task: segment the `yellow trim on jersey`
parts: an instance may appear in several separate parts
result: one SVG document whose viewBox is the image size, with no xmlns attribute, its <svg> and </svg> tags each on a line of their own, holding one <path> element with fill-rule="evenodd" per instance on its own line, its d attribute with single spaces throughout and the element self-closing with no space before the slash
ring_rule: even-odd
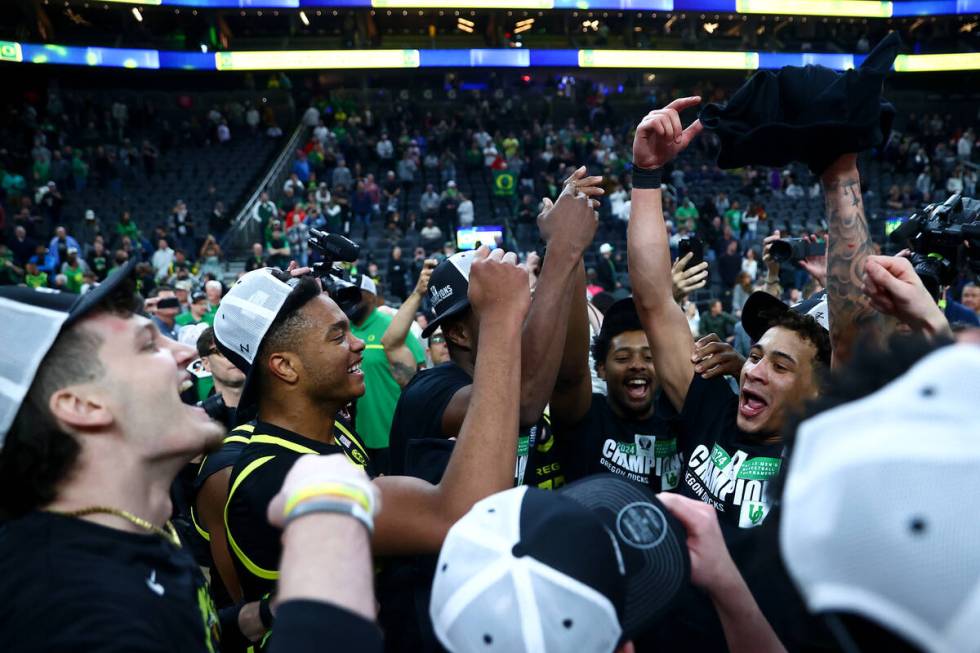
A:
<svg viewBox="0 0 980 653">
<path fill-rule="evenodd" d="M 310 448 L 275 436 L 261 434 L 259 435 L 253 435 L 250 439 L 250 443 L 270 444 L 280 446 L 295 452 L 305 454 L 320 454 L 315 450 Z"/>
<path fill-rule="evenodd" d="M 190 512 L 191 522 L 198 533 L 205 541 L 210 542 L 210 536 L 209 532 L 199 525 L 195 515 L 195 510 L 193 506 L 190 506 Z"/>
<path fill-rule="evenodd" d="M 245 432 L 252 433 L 254 430 L 254 425 L 248 424 L 244 424 L 232 430 L 222 441 L 222 446 L 227 443 L 236 442 L 247 444 L 251 438 L 240 435 L 234 435 L 238 432 Z M 190 511 L 191 520 L 194 527 L 197 531 L 206 541 L 210 542 L 210 534 L 198 522 L 195 515 L 194 506 L 191 506 Z M 206 455 L 197 469 L 199 475 L 207 459 Z"/>
<path fill-rule="evenodd" d="M 224 521 L 227 538 L 232 551 L 249 572 L 258 577 L 267 580 L 277 580 L 279 576 L 278 570 L 267 570 L 260 567 L 247 557 L 237 544 L 228 525 L 228 509 L 234 493 L 243 480 L 254 471 L 275 457 L 271 455 L 256 459 L 246 466 L 235 480 L 230 490 L 224 511 Z M 270 436 L 254 436 L 258 437 L 272 437 Z"/>
<path fill-rule="evenodd" d="M 335 420 L 334 426 L 351 441 L 352 445 L 358 449 L 363 454 L 365 461 L 370 461 L 370 456 L 364 447 L 360 444 L 358 440 L 339 420 Z M 360 462 L 356 461 L 352 457 L 348 455 L 348 458 L 353 462 L 359 466 L 363 466 Z"/>
</svg>

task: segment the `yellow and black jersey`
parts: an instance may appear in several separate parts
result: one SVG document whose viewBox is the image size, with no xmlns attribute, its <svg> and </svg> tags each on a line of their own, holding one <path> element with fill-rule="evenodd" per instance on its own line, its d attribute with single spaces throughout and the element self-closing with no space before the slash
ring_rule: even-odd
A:
<svg viewBox="0 0 980 653">
<path fill-rule="evenodd" d="M 258 600 L 267 593 L 274 591 L 281 551 L 281 532 L 269 524 L 267 518 L 268 505 L 281 488 L 286 475 L 299 456 L 307 454 L 322 455 L 344 453 L 354 463 L 365 468 L 371 474 L 368 454 L 360 440 L 347 424 L 338 419 L 334 424 L 334 444 L 323 443 L 261 421 L 256 423 L 248 443 L 239 455 L 232 471 L 228 501 L 225 507 L 225 522 L 229 546 L 246 601 Z"/>
<path fill-rule="evenodd" d="M 193 483 L 193 493 L 190 512 L 196 534 L 206 542 L 210 542 L 210 535 L 197 518 L 195 508 L 197 496 L 209 477 L 225 468 L 233 467 L 238 457 L 249 441 L 255 427 L 254 421 L 239 426 L 228 433 L 223 440 L 221 448 L 217 451 L 208 455 L 202 460 Z"/>
</svg>

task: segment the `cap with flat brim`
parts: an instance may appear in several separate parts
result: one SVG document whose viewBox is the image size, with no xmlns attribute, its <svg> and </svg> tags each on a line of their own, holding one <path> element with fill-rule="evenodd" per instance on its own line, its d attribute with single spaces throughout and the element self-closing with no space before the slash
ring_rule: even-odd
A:
<svg viewBox="0 0 980 653">
<path fill-rule="evenodd" d="M 0 443 L 1 447 L 43 360 L 61 332 L 89 314 L 117 289 L 121 283 L 131 277 L 136 261 L 131 261 L 109 273 L 105 280 L 83 295 L 44 289 L 36 289 L 20 286 L 0 286 L 0 310 L 4 317 L 0 322 L 0 340 L 4 365 L 0 366 Z"/>
<path fill-rule="evenodd" d="M 629 481 L 612 474 L 598 474 L 562 487 L 559 493 L 575 501 L 597 515 L 617 541 L 625 570 L 627 582 L 625 604 L 621 620 L 624 632 L 629 636 L 634 637 L 652 628 L 672 606 L 679 591 L 688 583 L 690 576 L 690 561 L 686 544 L 686 530 L 662 504 L 649 487 Z"/>
<path fill-rule="evenodd" d="M 468 281 L 470 269 L 476 253 L 474 249 L 454 254 L 442 262 L 433 270 L 428 287 L 428 298 L 432 317 L 422 332 L 422 337 L 428 337 L 437 328 L 449 319 L 462 313 L 471 307 L 468 297 Z"/>
<path fill-rule="evenodd" d="M 829 330 L 829 323 L 827 307 L 826 291 L 822 291 L 799 303 L 791 306 L 783 302 L 769 293 L 762 291 L 756 291 L 748 298 L 743 306 L 741 318 L 742 326 L 753 342 L 757 342 L 772 325 L 779 315 L 792 311 L 812 318 L 825 330 Z"/>
</svg>

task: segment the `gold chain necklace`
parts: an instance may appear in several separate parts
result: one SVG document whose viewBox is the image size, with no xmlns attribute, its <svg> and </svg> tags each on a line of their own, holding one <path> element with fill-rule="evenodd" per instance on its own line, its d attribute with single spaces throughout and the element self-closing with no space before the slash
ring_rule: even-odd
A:
<svg viewBox="0 0 980 653">
<path fill-rule="evenodd" d="M 94 514 L 108 514 L 122 518 L 147 531 L 160 536 L 180 548 L 181 544 L 178 534 L 172 524 L 168 521 L 165 525 L 165 529 L 157 526 L 148 521 L 125 510 L 102 506 L 93 506 L 70 511 L 60 511 L 52 510 L 53 513 L 71 517 L 83 517 Z"/>
</svg>

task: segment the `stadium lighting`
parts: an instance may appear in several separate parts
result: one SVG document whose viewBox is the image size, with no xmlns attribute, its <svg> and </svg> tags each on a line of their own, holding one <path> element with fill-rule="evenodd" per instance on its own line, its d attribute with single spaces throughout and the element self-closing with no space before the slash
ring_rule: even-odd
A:
<svg viewBox="0 0 980 653">
<path fill-rule="evenodd" d="M 143 15 L 138 7 L 133 7 L 131 11 L 135 20 L 138 22 L 143 22 Z"/>
<path fill-rule="evenodd" d="M 889 1 L 861 0 L 736 0 L 736 9 L 737 13 L 762 14 L 828 16 L 880 18 L 892 17 L 893 3 Z"/>
<path fill-rule="evenodd" d="M 305 12 L 301 10 L 299 13 L 299 17 L 301 21 L 305 26 L 309 27 L 310 26 L 310 22 Z"/>
<path fill-rule="evenodd" d="M 716 31 L 719 26 L 719 23 L 704 23 L 703 28 L 707 33 L 712 34 Z"/>
<path fill-rule="evenodd" d="M 515 35 L 519 34 L 532 29 L 535 19 L 533 18 L 529 18 L 517 22 L 513 31 Z"/>
<path fill-rule="evenodd" d="M 949 54 L 914 55 L 897 55 L 894 66 L 895 72 L 935 72 L 980 69 L 980 53 L 951 53 Z"/>
<path fill-rule="evenodd" d="M 602 50 L 578 50 L 579 67 L 590 68 L 638 68 L 653 69 L 662 68 L 685 69 L 708 69 L 753 70 L 758 69 L 759 55 L 754 52 L 659 51 Z"/>
<path fill-rule="evenodd" d="M 467 33 L 473 33 L 475 25 L 476 24 L 472 21 L 458 16 L 457 21 L 457 29 L 458 29 Z"/>
</svg>

